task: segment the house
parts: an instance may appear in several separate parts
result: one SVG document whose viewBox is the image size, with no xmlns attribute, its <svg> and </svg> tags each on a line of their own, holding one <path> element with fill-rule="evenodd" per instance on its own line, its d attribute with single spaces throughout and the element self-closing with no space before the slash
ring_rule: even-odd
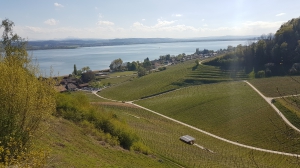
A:
<svg viewBox="0 0 300 168">
<path fill-rule="evenodd" d="M 66 89 L 69 91 L 73 91 L 77 90 L 77 86 L 76 85 L 72 83 L 68 83 L 66 86 Z"/>
<path fill-rule="evenodd" d="M 184 142 L 192 145 L 193 143 L 194 145 L 195 140 L 196 139 L 188 135 L 183 135 L 185 136 L 181 136 L 180 139 L 180 140 Z"/>
<path fill-rule="evenodd" d="M 85 84 L 81 84 L 77 85 L 80 87 L 78 88 L 88 87 L 89 85 L 89 83 L 83 83 Z"/>
</svg>

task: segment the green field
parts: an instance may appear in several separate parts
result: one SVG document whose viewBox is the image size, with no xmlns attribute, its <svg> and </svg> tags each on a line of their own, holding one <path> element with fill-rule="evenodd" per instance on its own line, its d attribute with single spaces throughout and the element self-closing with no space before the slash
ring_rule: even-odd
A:
<svg viewBox="0 0 300 168">
<path fill-rule="evenodd" d="M 159 72 L 152 73 L 148 75 L 144 76 L 140 78 L 134 78 L 132 81 L 123 83 L 122 85 L 114 86 L 104 90 L 99 93 L 101 96 L 117 100 L 132 100 L 139 99 L 142 97 L 151 95 L 170 90 L 174 89 L 179 88 L 183 81 L 183 79 L 188 73 L 191 69 L 194 64 L 190 62 L 185 62 L 187 63 L 182 63 L 175 66 L 167 66 L 167 70 Z"/>
<path fill-rule="evenodd" d="M 162 157 L 164 161 L 169 160 L 184 167 L 229 167 L 227 168 L 236 167 L 273 167 L 271 168 L 280 167 L 298 167 L 299 161 L 297 158 L 284 156 L 255 151 L 229 144 L 211 137 L 203 134 L 187 127 L 183 126 L 142 109 L 120 107 L 106 106 L 103 108 L 113 111 L 120 117 L 126 120 L 129 125 L 135 130 L 142 139 L 145 145 L 147 145 L 153 151 L 154 155 Z M 196 138 L 196 143 L 214 152 L 212 153 L 194 146 L 186 144 L 180 141 L 179 137 L 187 134 Z M 148 165 L 147 167 L 156 167 L 154 166 Z M 174 164 L 173 167 L 177 167 Z"/>
<path fill-rule="evenodd" d="M 121 76 L 119 77 L 124 76 L 132 76 L 137 75 L 137 72 L 135 71 L 125 71 L 121 72 L 113 72 L 109 74 L 109 77 L 114 77 Z"/>
<path fill-rule="evenodd" d="M 100 93 L 101 96 L 117 100 L 126 100 L 124 101 L 132 100 L 136 100 L 141 98 L 150 96 L 187 86 L 211 83 L 214 83 L 226 81 L 238 80 L 248 78 L 242 71 L 235 72 L 222 70 L 217 67 L 204 65 L 200 65 L 195 69 L 195 61 L 187 61 L 187 62 L 167 67 L 167 70 L 150 74 L 140 78 L 136 78 L 128 81 L 117 86 L 112 87 L 104 90 Z"/>
<path fill-rule="evenodd" d="M 119 76 L 121 77 L 117 77 L 109 78 L 101 79 L 101 83 L 107 85 L 109 83 L 112 85 L 116 85 L 126 82 L 133 80 L 135 77 L 136 76 Z"/>
<path fill-rule="evenodd" d="M 101 98 L 88 91 L 79 91 L 75 92 L 72 92 L 70 93 L 75 95 L 78 94 L 82 94 L 82 93 L 87 96 L 90 102 L 111 102 L 110 100 L 104 99 Z"/>
<path fill-rule="evenodd" d="M 152 98 L 135 102 L 136 103 L 170 117 L 204 130 L 233 141 L 237 141 L 241 143 L 253 146 L 274 150 L 300 153 L 300 146 L 299 141 L 300 135 L 287 126 L 272 108 L 249 86 L 243 82 L 226 82 L 224 83 L 196 86 L 182 89 L 177 91 Z"/>
<path fill-rule="evenodd" d="M 299 94 L 300 92 L 300 76 L 295 76 L 289 77 L 291 76 L 288 76 L 284 77 L 274 77 L 259 79 L 255 79 L 248 81 L 253 85 L 265 95 L 265 96 L 270 97 L 278 97 L 288 95 L 292 95 Z M 279 92 L 277 92 L 277 87 L 278 89 Z"/>
</svg>

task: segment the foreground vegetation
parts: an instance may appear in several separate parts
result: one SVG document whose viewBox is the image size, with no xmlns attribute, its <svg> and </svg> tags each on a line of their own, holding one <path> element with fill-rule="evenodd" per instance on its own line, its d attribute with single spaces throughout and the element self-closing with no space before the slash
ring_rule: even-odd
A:
<svg viewBox="0 0 300 168">
<path fill-rule="evenodd" d="M 59 168 L 70 167 L 125 167 L 130 168 L 149 167 L 149 165 L 152 167 L 172 167 L 174 165 L 165 160 L 162 162 L 164 163 L 158 161 L 164 159 L 159 156 L 150 155 L 146 155 L 127 150 L 124 149 L 118 146 L 112 146 L 104 140 L 97 139 L 96 134 L 86 127 L 82 127 L 70 121 L 60 118 L 52 117 L 47 121 L 50 126 L 43 134 L 45 135 L 35 141 L 35 146 L 45 149 L 49 152 L 48 158 L 45 162 L 45 167 L 55 167 Z"/>
<path fill-rule="evenodd" d="M 148 99 L 137 101 L 136 103 L 170 117 L 204 130 L 225 138 L 245 144 L 262 148 L 287 152 L 300 153 L 299 147 L 299 134 L 287 126 L 272 108 L 251 88 L 245 82 L 227 82 L 224 83 L 196 86 L 183 89 Z"/>
</svg>

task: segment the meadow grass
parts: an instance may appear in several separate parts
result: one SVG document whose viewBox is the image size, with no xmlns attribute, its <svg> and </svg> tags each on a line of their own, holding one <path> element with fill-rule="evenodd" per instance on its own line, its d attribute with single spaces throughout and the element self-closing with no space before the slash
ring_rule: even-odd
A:
<svg viewBox="0 0 300 168">
<path fill-rule="evenodd" d="M 136 103 L 152 110 L 204 130 L 233 141 L 237 141 L 243 144 L 273 150 L 300 153 L 300 146 L 299 141 L 300 135 L 286 125 L 273 109 L 249 86 L 243 82 L 226 82 L 222 83 L 196 86 L 186 88 L 148 99 L 137 101 Z"/>
<path fill-rule="evenodd" d="M 117 85 L 121 83 L 127 82 L 132 80 L 136 77 L 134 76 L 123 76 L 119 77 L 109 78 L 101 79 L 101 83 L 107 85 L 109 83 L 112 85 Z"/>
<path fill-rule="evenodd" d="M 71 122 L 60 118 L 52 117 L 47 121 L 49 125 L 49 129 L 45 131 L 43 136 L 35 142 L 35 145 L 45 148 L 48 148 L 50 153 L 49 158 L 47 162 L 45 167 L 63 167 L 61 168 L 68 167 L 127 167 L 129 168 L 134 167 L 138 168 L 143 167 L 159 167 L 174 167 L 174 165 L 166 160 L 163 162 L 159 162 L 159 160 L 163 160 L 163 158 L 150 155 L 149 156 L 131 151 L 125 150 L 119 147 L 113 147 L 101 141 L 98 141 L 94 138 L 92 136 L 86 135 L 82 128 Z"/>
<path fill-rule="evenodd" d="M 115 72 L 109 73 L 108 77 L 109 76 L 111 77 L 124 76 L 133 75 L 137 75 L 137 72 L 135 71 L 124 71 L 122 72 Z"/>
<path fill-rule="evenodd" d="M 176 164 L 186 167 L 226 167 L 230 168 L 233 167 L 273 167 L 271 168 L 280 167 L 298 167 L 299 162 L 299 158 L 285 156 L 255 151 L 229 144 L 201 133 L 189 128 L 142 109 L 116 106 L 102 106 L 103 108 L 112 110 L 119 117 L 124 119 L 138 134 L 142 139 L 143 143 L 149 147 L 155 155 L 164 158 L 173 162 Z M 196 138 L 196 143 L 214 152 L 212 153 L 192 145 L 189 145 L 179 140 L 179 137 L 187 134 Z"/>
<path fill-rule="evenodd" d="M 266 96 L 269 97 L 278 97 L 288 95 L 292 95 L 299 94 L 300 88 L 300 76 L 286 76 L 284 77 L 274 77 L 258 79 L 249 80 L 249 82 L 253 85 L 261 92 Z M 277 90 L 278 88 L 278 92 Z"/>
<path fill-rule="evenodd" d="M 71 94 L 75 95 L 79 94 L 83 94 L 86 95 L 90 102 L 111 102 L 110 100 L 104 99 L 101 98 L 97 96 L 89 91 L 78 91 L 74 92 L 71 92 Z"/>
</svg>

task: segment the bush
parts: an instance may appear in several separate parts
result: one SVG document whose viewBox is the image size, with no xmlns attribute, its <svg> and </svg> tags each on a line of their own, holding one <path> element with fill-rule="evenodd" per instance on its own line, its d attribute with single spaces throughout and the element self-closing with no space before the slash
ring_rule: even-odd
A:
<svg viewBox="0 0 300 168">
<path fill-rule="evenodd" d="M 256 75 L 257 78 L 264 78 L 265 76 L 265 71 L 261 70 L 263 71 L 258 71 Z"/>
<path fill-rule="evenodd" d="M 31 159 L 30 152 L 33 152 L 31 142 L 39 131 L 39 128 L 42 128 L 41 123 L 45 119 L 55 111 L 55 100 L 54 81 L 50 78 L 43 78 L 36 64 L 32 63 L 31 59 L 26 50 L 26 42 L 20 37 L 12 32 L 13 23 L 7 19 L 2 21 L 0 28 L 4 27 L 4 30 L 0 47 L 0 69 L 1 73 L 0 84 L 0 150 L 0 161 L 8 166 L 15 164 L 23 158 Z"/>
<path fill-rule="evenodd" d="M 109 113 L 104 111 L 100 111 L 97 107 L 93 106 L 89 103 L 88 99 L 84 94 L 79 94 L 73 95 L 69 93 L 57 94 L 57 108 L 56 106 L 57 111 L 54 115 L 63 117 L 63 118 L 74 121 L 74 122 L 78 123 L 84 128 L 86 132 L 94 136 L 99 140 L 103 140 L 113 146 L 116 145 L 121 145 L 124 149 L 129 149 L 134 143 L 139 141 L 138 137 L 128 125 L 122 121 L 118 119 L 117 115 L 113 113 Z"/>
<path fill-rule="evenodd" d="M 143 142 L 137 141 L 139 142 L 135 142 L 130 149 L 136 151 L 140 152 L 146 155 L 151 154 L 151 152 L 149 148 L 142 143 Z"/>
</svg>

